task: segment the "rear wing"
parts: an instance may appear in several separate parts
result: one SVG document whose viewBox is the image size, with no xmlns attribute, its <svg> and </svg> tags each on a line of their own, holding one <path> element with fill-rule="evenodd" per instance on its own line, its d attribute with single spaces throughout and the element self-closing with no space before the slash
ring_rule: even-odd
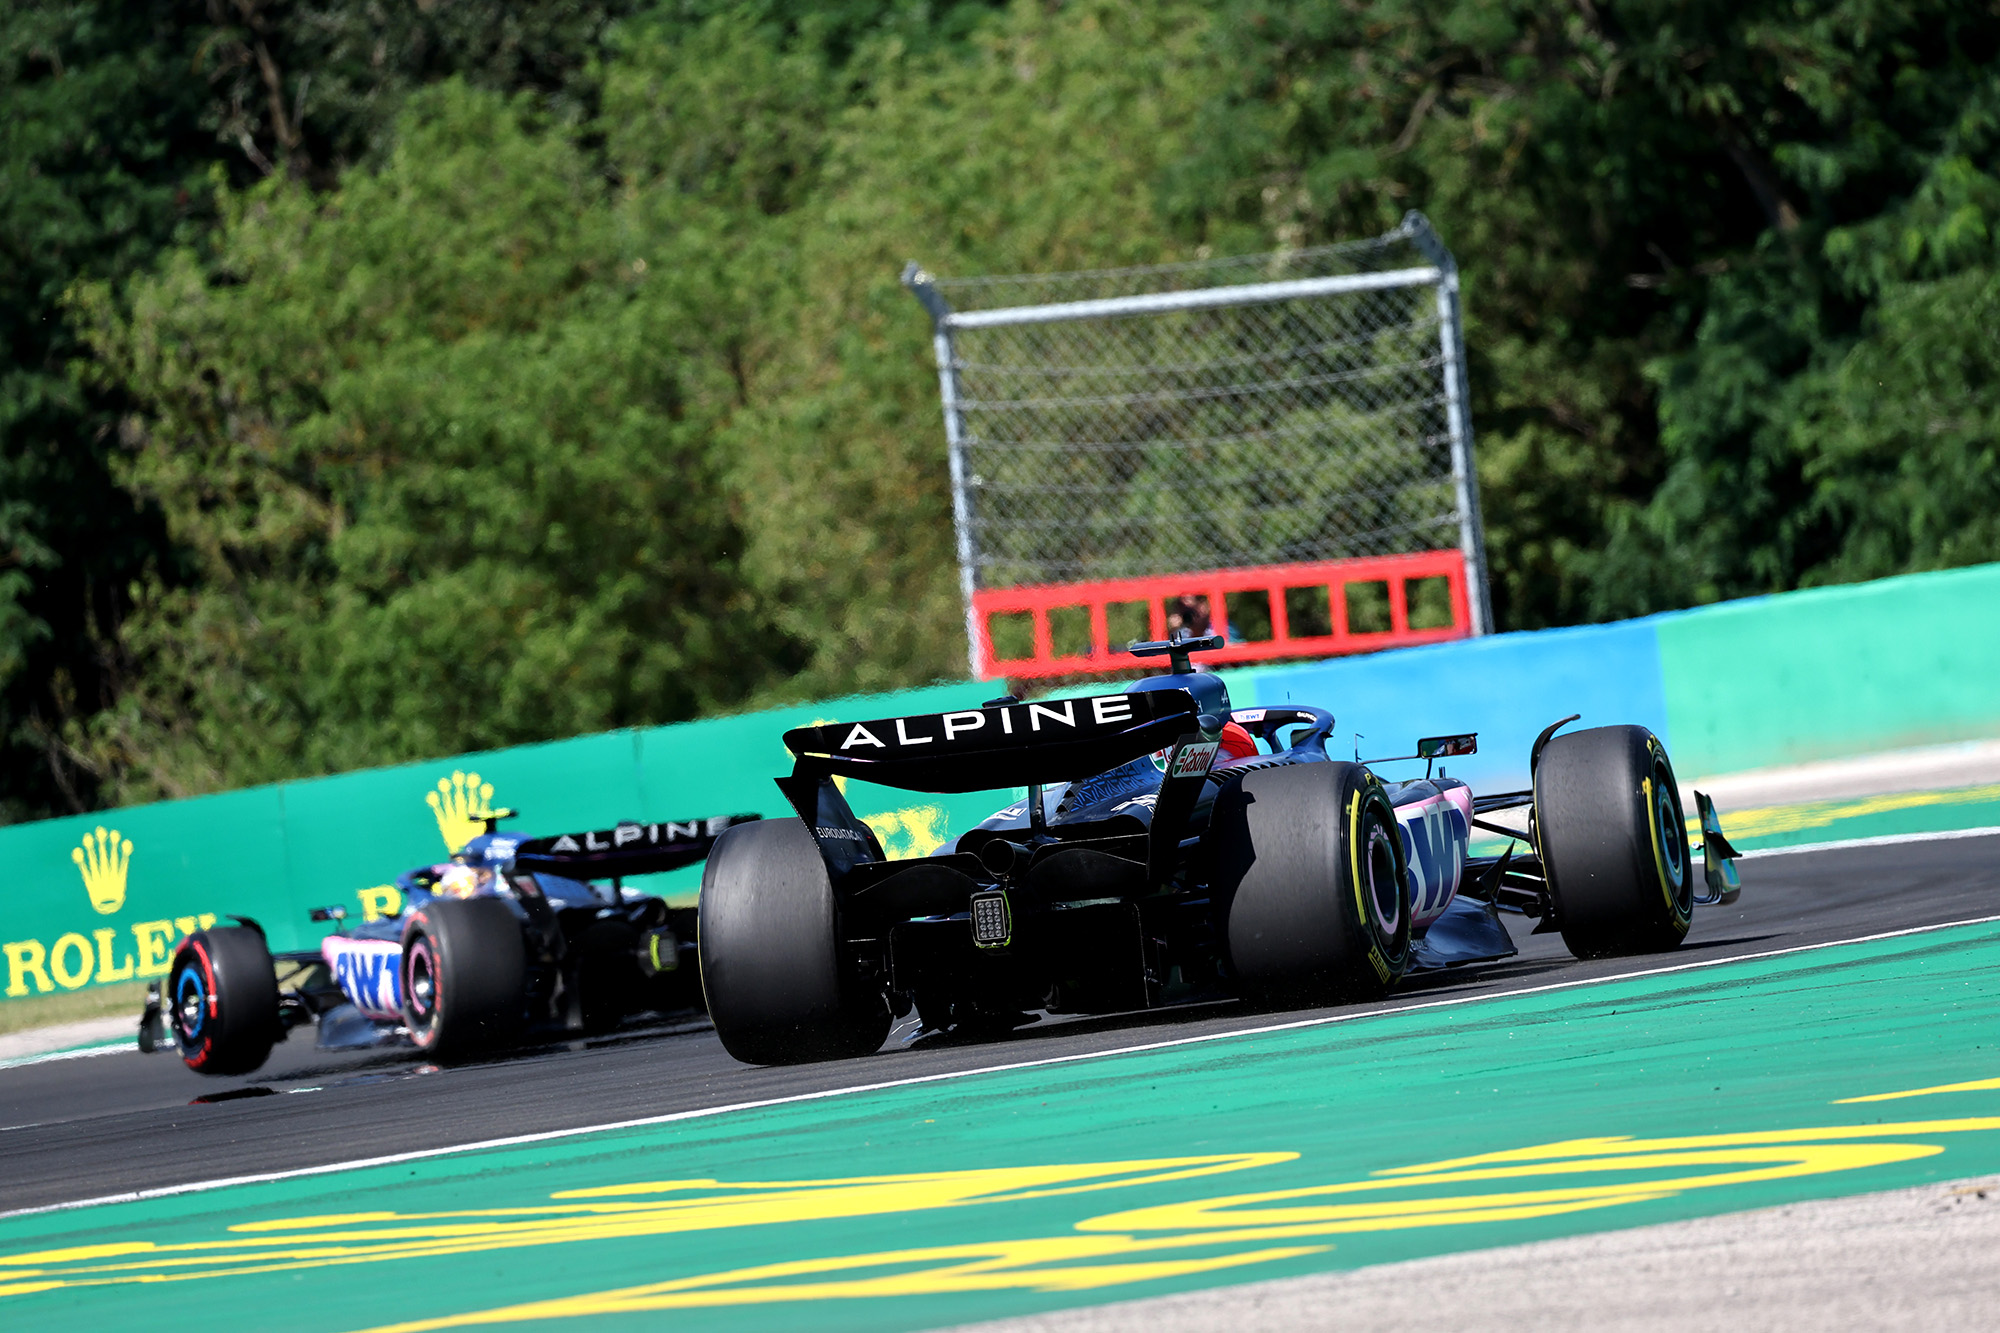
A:
<svg viewBox="0 0 2000 1333">
<path fill-rule="evenodd" d="M 518 873 L 549 873 L 575 879 L 612 878 L 673 870 L 700 862 L 708 856 L 718 838 L 730 827 L 760 819 L 758 814 L 743 814 L 684 821 L 667 821 L 652 823 L 622 822 L 613 828 L 557 835 L 523 841 L 514 852 L 514 867 Z"/>
<path fill-rule="evenodd" d="M 1038 792 L 1041 784 L 1074 781 L 1106 771 L 1156 751 L 1169 751 L 1170 766 L 1187 770 L 1198 782 L 1214 759 L 1215 741 L 1207 740 L 1194 696 L 1185 689 L 1168 689 L 1030 703 L 1002 702 L 963 711 L 804 727 L 787 732 L 783 739 L 795 757 L 794 772 L 777 783 L 810 832 L 836 882 L 857 865 L 886 859 L 875 831 L 853 814 L 835 779 L 853 778 L 894 788 L 929 793 L 960 793 L 1018 786 Z M 1156 834 L 1178 825 L 1155 814 Z M 1210 717 L 1211 736 L 1223 721 Z"/>
<path fill-rule="evenodd" d="M 987 706 L 955 712 L 803 727 L 786 732 L 783 739 L 795 757 L 794 783 L 842 776 L 919 793 L 956 793 L 1080 780 L 1168 746 L 1200 728 L 1195 701 L 1188 691 L 1175 689 Z"/>
</svg>

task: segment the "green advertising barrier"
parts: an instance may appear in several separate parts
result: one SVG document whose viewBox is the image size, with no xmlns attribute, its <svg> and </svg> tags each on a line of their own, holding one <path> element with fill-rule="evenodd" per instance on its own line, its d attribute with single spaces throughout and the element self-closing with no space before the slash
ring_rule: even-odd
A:
<svg viewBox="0 0 2000 1333">
<path fill-rule="evenodd" d="M 284 883 L 285 843 L 283 790 L 274 786 L 197 800 L 131 808 L 103 817 L 46 821 L 0 830 L 0 858 L 9 878 L 6 926 L 0 937 L 8 999 L 163 975 L 175 940 L 228 911 L 269 911 Z"/>
<path fill-rule="evenodd" d="M 1689 775 L 1734 772 L 1933 743 L 2000 736 L 2000 563 L 1730 602 L 1655 618 L 1676 770 Z"/>
<path fill-rule="evenodd" d="M 392 914 L 400 907 L 392 880 L 412 867 L 442 860 L 482 827 L 473 814 L 494 805 L 522 811 L 509 826 L 531 834 L 604 827 L 623 819 L 650 821 L 739 813 L 790 814 L 772 780 L 790 770 L 781 733 L 800 724 L 974 707 L 992 695 L 993 686 L 970 682 L 655 728 L 622 731 L 0 829 L 0 863 L 8 867 L 10 888 L 0 940 L 5 996 L 10 999 L 163 976 L 174 943 L 185 934 L 233 914 L 256 918 L 277 950 L 311 947 L 327 930 L 307 919 L 314 906 L 343 905 L 355 919 Z M 849 802 L 877 831 L 891 856 L 921 855 L 990 814 L 1008 794 L 920 796 L 854 783 Z M 652 878 L 648 890 L 692 903 L 700 878 L 699 866 Z"/>
</svg>

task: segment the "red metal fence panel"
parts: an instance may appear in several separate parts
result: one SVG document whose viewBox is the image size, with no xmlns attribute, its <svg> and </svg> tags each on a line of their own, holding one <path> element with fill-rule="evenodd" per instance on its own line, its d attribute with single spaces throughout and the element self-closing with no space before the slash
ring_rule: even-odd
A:
<svg viewBox="0 0 2000 1333">
<path fill-rule="evenodd" d="M 1055 585 L 979 590 L 973 593 L 975 643 L 985 675 L 1024 679 L 1136 671 L 1141 665 L 1121 650 L 1131 638 L 1165 639 L 1177 614 L 1189 633 L 1223 633 L 1230 641 L 1225 649 L 1202 654 L 1205 662 L 1222 665 L 1356 653 L 1463 638 L 1473 634 L 1464 554 L 1457 549 L 1428 552 Z M 1419 592 L 1420 610 L 1449 615 L 1449 621 L 1412 628 L 1411 586 L 1435 580 Z M 1355 606 L 1386 627 L 1356 627 Z M 1130 633 L 1111 640 L 1113 609 Z M 1231 601 L 1237 603 L 1239 624 L 1231 625 Z M 1060 635 L 1052 616 L 1065 621 Z"/>
</svg>

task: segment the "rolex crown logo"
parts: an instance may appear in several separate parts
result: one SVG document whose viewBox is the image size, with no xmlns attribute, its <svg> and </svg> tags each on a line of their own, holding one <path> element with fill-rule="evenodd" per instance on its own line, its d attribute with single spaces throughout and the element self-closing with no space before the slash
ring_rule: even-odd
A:
<svg viewBox="0 0 2000 1333">
<path fill-rule="evenodd" d="M 122 907 L 126 894 L 127 875 L 134 844 L 117 831 L 98 826 L 83 838 L 80 846 L 71 852 L 72 859 L 80 871 L 93 908 L 100 914 L 113 914 Z"/>
<path fill-rule="evenodd" d="M 437 790 L 426 794 L 426 800 L 432 809 L 448 854 L 455 854 L 473 838 L 485 831 L 485 822 L 494 792 L 492 784 L 482 782 L 479 774 L 454 771 L 449 778 L 438 780 Z"/>
</svg>

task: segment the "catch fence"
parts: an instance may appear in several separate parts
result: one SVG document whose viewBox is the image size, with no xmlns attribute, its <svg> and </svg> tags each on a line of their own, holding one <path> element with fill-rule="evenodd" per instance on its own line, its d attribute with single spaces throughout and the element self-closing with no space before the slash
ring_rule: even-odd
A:
<svg viewBox="0 0 2000 1333">
<path fill-rule="evenodd" d="M 1414 212 L 1388 235 L 1331 246 L 1161 266 L 1045 275 L 938 279 L 911 263 L 903 279 L 931 314 L 951 471 L 958 552 L 973 676 L 1033 677 L 1130 669 L 1117 641 L 1177 627 L 1226 632 L 1231 644 L 1212 660 L 1238 662 L 1351 651 L 1487 633 L 1491 627 L 1466 392 L 1456 264 L 1424 217 Z M 1417 572 L 1406 557 L 1439 552 Z"/>
</svg>

